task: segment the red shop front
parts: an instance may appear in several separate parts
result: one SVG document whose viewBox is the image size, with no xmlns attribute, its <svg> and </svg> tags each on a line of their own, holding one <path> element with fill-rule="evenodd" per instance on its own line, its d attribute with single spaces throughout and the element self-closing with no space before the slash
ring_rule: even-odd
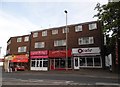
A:
<svg viewBox="0 0 120 87">
<path fill-rule="evenodd" d="M 14 55 L 13 58 L 14 59 L 10 61 L 9 67 L 12 68 L 13 72 L 15 69 L 15 71 L 20 70 L 24 70 L 28 69 L 28 55 Z"/>
<path fill-rule="evenodd" d="M 71 54 L 71 50 L 68 50 L 67 52 L 68 56 L 67 54 L 68 57 L 66 59 L 66 50 L 59 50 L 55 51 L 49 51 L 50 67 L 50 70 L 61 70 L 72 69 L 72 61 Z"/>
</svg>

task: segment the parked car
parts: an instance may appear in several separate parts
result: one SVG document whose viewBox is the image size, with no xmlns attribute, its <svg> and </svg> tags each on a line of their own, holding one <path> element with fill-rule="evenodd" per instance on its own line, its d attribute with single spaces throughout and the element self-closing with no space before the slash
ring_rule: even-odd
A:
<svg viewBox="0 0 120 87">
<path fill-rule="evenodd" d="M 15 71 L 24 71 L 26 69 L 24 68 L 26 67 L 17 65 L 15 68 Z"/>
</svg>

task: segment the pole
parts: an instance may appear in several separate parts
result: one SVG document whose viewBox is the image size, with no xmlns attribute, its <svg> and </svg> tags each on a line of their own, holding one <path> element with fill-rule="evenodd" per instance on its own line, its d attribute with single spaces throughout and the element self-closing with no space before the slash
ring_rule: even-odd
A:
<svg viewBox="0 0 120 87">
<path fill-rule="evenodd" d="M 68 34 L 67 25 L 67 11 L 66 10 L 64 11 L 66 14 L 66 30 L 65 28 L 66 34 L 66 70 L 68 70 L 68 43 L 67 45 L 68 41 L 68 37 L 67 32 Z"/>
</svg>

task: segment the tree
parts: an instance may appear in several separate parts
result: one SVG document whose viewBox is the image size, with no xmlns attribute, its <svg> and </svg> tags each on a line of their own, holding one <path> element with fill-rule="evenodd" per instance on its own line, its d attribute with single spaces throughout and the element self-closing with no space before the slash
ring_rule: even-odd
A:
<svg viewBox="0 0 120 87">
<path fill-rule="evenodd" d="M 113 35 L 112 33 L 113 36 L 116 32 L 118 34 L 119 33 L 120 34 L 118 31 L 120 31 L 120 2 L 109 2 L 108 4 L 104 5 L 101 6 L 100 3 L 97 4 L 95 8 L 96 10 L 97 8 L 98 13 L 94 16 L 99 18 L 97 19 L 103 23 L 103 33 L 107 34 L 112 31 Z"/>
<path fill-rule="evenodd" d="M 102 31 L 103 29 L 103 34 L 108 35 L 110 36 L 110 32 L 112 33 L 111 37 L 107 37 L 110 39 L 107 39 L 107 43 L 105 47 L 106 50 L 107 48 L 107 51 L 110 51 L 111 49 L 111 52 L 107 52 L 106 53 L 108 56 L 108 53 L 114 53 L 115 56 L 113 57 L 117 57 L 112 60 L 115 62 L 115 59 L 118 57 L 118 61 L 120 61 L 120 53 L 119 55 L 120 51 L 120 44 L 119 46 L 120 42 L 120 1 L 118 2 L 110 2 L 107 4 L 101 6 L 100 3 L 97 4 L 95 8 L 95 10 L 99 11 L 98 12 L 95 16 L 94 14 L 94 17 L 98 17 L 98 20 L 103 24 Z M 120 72 L 120 63 L 117 64 L 119 65 L 118 69 Z M 116 50 L 116 46 L 117 46 L 118 52 Z M 116 56 L 117 54 L 118 56 Z M 116 44 L 117 42 L 117 45 Z"/>
</svg>

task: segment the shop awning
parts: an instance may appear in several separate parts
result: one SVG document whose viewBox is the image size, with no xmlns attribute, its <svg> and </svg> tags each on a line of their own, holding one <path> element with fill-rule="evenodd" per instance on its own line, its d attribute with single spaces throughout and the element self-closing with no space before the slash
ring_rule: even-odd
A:
<svg viewBox="0 0 120 87">
<path fill-rule="evenodd" d="M 10 61 L 12 62 L 28 62 L 28 56 L 26 55 L 15 55 L 13 59 L 13 60 Z"/>
</svg>

